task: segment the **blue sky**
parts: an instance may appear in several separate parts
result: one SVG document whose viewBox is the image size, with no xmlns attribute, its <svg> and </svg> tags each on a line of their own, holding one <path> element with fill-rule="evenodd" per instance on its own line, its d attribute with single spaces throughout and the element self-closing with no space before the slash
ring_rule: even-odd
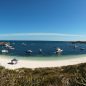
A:
<svg viewBox="0 0 86 86">
<path fill-rule="evenodd" d="M 40 39 L 47 40 L 86 40 L 85 34 L 86 32 L 86 0 L 0 0 L 0 34 L 8 34 L 9 36 L 4 36 L 0 35 L 0 39 L 19 39 L 24 40 L 22 39 L 29 40 L 42 40 Z M 44 36 L 40 34 L 41 35 L 33 35 L 35 36 L 29 35 L 19 35 L 13 36 L 15 35 L 9 35 L 10 34 L 15 34 L 17 33 L 24 33 L 22 34 L 29 33 L 47 33 L 64 34 L 69 34 L 66 37 L 61 35 L 46 35 Z M 75 36 L 70 36 L 73 35 Z M 85 36 L 82 36 L 83 35 Z"/>
</svg>

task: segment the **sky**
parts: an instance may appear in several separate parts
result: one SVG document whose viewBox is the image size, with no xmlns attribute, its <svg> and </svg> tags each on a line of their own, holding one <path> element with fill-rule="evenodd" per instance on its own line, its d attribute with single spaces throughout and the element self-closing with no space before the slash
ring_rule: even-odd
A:
<svg viewBox="0 0 86 86">
<path fill-rule="evenodd" d="M 0 39 L 2 40 L 6 39 L 7 40 L 42 40 L 86 40 L 86 35 L 85 37 L 86 31 L 86 0 L 0 0 Z"/>
</svg>

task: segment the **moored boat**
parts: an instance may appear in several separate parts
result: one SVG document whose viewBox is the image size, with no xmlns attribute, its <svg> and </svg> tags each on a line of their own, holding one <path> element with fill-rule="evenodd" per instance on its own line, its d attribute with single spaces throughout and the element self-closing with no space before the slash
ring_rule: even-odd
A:
<svg viewBox="0 0 86 86">
<path fill-rule="evenodd" d="M 85 48 L 80 48 L 80 50 L 85 50 Z"/>
<path fill-rule="evenodd" d="M 4 50 L 1 50 L 2 53 L 8 53 L 8 50 L 2 49 Z"/>
<path fill-rule="evenodd" d="M 63 50 L 59 48 L 56 48 L 56 53 L 61 53 Z"/>
<path fill-rule="evenodd" d="M 27 50 L 26 52 L 27 54 L 31 54 L 32 52 L 32 50 Z"/>
</svg>

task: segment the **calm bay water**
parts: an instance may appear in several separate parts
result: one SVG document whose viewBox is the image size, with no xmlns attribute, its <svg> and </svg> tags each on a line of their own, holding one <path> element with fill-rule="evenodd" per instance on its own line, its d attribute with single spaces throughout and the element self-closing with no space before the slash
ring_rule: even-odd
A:
<svg viewBox="0 0 86 86">
<path fill-rule="evenodd" d="M 35 58 L 36 59 L 37 58 L 41 59 L 39 58 L 50 58 L 54 57 L 59 58 L 60 57 L 64 58 L 64 56 L 81 55 L 86 54 L 86 44 L 84 43 L 79 43 L 73 44 L 70 42 L 56 41 L 3 41 L 5 42 L 9 42 L 11 45 L 12 46 L 16 49 L 13 50 L 9 49 L 7 50 L 10 51 L 6 54 L 2 53 L 1 50 L 6 49 L 7 49 L 5 46 L 0 46 L 0 55 L 5 55 L 9 56 L 7 55 L 12 56 L 17 56 L 17 59 L 19 57 L 26 58 L 30 58 L 34 59 Z M 60 48 L 64 51 L 62 53 L 58 54 L 54 53 L 56 52 L 56 48 Z M 32 50 L 32 53 L 30 54 L 25 52 L 28 50 Z M 42 53 L 39 52 L 39 49 L 42 49 Z M 75 49 L 75 44 L 77 46 Z M 81 49 L 84 48 L 84 50 Z"/>
</svg>

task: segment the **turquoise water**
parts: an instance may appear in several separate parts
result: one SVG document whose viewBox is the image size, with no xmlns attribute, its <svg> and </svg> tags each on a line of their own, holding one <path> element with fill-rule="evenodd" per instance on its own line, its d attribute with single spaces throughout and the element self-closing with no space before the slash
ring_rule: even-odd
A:
<svg viewBox="0 0 86 86">
<path fill-rule="evenodd" d="M 81 54 L 83 55 L 72 55 L 60 56 L 56 57 L 56 56 L 51 57 L 53 56 L 49 57 L 51 56 L 45 57 L 39 57 L 41 56 L 31 57 L 31 56 L 27 58 L 28 57 L 20 56 L 16 56 L 4 55 L 0 55 L 1 57 L 8 58 L 12 59 L 15 58 L 19 60 L 21 59 L 22 60 L 35 60 L 39 61 L 37 60 L 41 61 L 45 60 L 43 61 L 47 60 L 45 61 L 49 60 L 47 61 L 52 60 L 64 60 L 69 59 L 82 58 L 83 60 L 83 57 L 86 57 L 86 54 Z"/>
</svg>

